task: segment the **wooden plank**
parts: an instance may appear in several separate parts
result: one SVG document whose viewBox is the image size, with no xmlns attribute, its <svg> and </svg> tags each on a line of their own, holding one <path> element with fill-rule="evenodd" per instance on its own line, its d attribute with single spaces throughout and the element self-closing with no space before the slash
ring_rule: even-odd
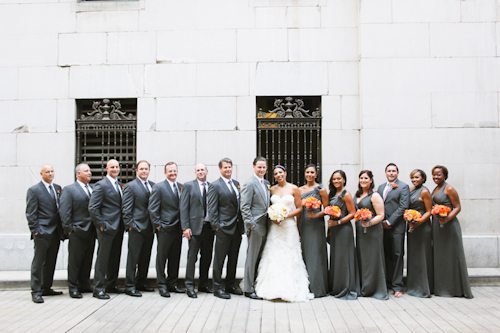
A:
<svg viewBox="0 0 500 333">
<path fill-rule="evenodd" d="M 252 333 L 253 332 L 260 332 L 262 324 L 261 325 L 262 317 L 262 306 L 263 308 L 265 302 L 269 302 L 270 301 L 262 300 L 249 300 L 249 308 L 248 319 L 246 325 L 246 332 Z"/>
<path fill-rule="evenodd" d="M 349 332 L 349 329 L 337 305 L 346 301 L 337 299 L 333 297 L 325 297 L 320 299 L 322 302 L 326 310 L 326 312 L 336 332 Z"/>
<path fill-rule="evenodd" d="M 191 333 L 198 332 L 202 332 L 204 328 L 206 322 L 208 318 L 216 300 L 216 297 L 213 296 L 213 294 L 200 293 L 197 298 L 202 301 L 201 306 L 197 312 L 192 322 L 187 331 Z"/>
<path fill-rule="evenodd" d="M 303 322 L 303 326 L 305 330 L 305 332 L 310 333 L 315 333 L 320 332 L 320 329 L 316 319 L 312 305 L 311 305 L 314 300 L 310 300 L 312 301 L 301 303 L 299 303 L 299 306 Z"/>
<path fill-rule="evenodd" d="M 238 302 L 232 324 L 231 331 L 234 332 L 244 332 L 246 328 L 250 306 L 250 302 L 254 302 L 256 301 L 246 297 L 239 297 Z"/>
<path fill-rule="evenodd" d="M 213 295 L 211 296 L 215 298 L 215 301 L 212 307 L 209 315 L 205 323 L 203 330 L 203 332 L 216 332 L 218 324 L 226 306 L 229 303 L 228 300 L 217 298 Z"/>
</svg>

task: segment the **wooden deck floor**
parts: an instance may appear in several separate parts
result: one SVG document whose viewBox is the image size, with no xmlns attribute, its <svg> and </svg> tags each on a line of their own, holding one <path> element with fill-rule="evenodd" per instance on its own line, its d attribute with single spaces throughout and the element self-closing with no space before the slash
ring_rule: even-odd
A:
<svg viewBox="0 0 500 333">
<path fill-rule="evenodd" d="M 173 294 L 170 299 L 160 297 L 157 291 L 153 293 L 143 293 L 142 299 L 123 295 L 112 295 L 109 301 L 96 300 L 89 294 L 84 294 L 84 299 L 71 299 L 65 288 L 63 296 L 45 297 L 45 304 L 33 304 L 29 290 L 12 290 L 0 291 L 0 332 L 209 332 L 481 332 L 500 332 L 500 287 L 473 287 L 474 299 L 447 298 L 435 297 L 428 299 L 421 299 L 405 295 L 399 299 L 392 297 L 387 302 L 368 298 L 361 298 L 356 301 L 344 301 L 329 297 L 316 299 L 306 303 L 294 303 L 259 301 L 240 296 L 234 296 L 229 300 L 218 299 L 211 294 L 199 293 L 197 299 L 190 299 L 184 294 Z"/>
</svg>

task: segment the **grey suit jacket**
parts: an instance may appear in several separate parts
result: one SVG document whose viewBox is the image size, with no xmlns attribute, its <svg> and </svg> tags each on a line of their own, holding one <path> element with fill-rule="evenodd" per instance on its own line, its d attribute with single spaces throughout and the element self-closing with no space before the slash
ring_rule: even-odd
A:
<svg viewBox="0 0 500 333">
<path fill-rule="evenodd" d="M 180 204 L 182 229 L 191 229 L 192 234 L 196 236 L 201 234 L 203 227 L 204 217 L 205 219 L 204 212 L 203 197 L 197 180 L 195 180 L 185 183 L 181 196 Z M 209 186 L 210 183 L 206 182 Z M 208 190 L 207 192 L 207 198 L 208 196 Z"/>
<path fill-rule="evenodd" d="M 156 231 L 159 226 L 160 228 L 160 232 L 176 232 L 181 230 L 180 221 L 180 213 L 179 204 L 167 180 L 165 181 L 158 183 L 154 186 L 150 198 L 148 208 L 153 227 Z M 183 184 L 177 182 L 178 189 L 182 192 L 183 190 Z"/>
<path fill-rule="evenodd" d="M 149 202 L 150 194 L 146 189 L 143 182 L 138 177 L 136 179 L 126 184 L 124 188 L 122 202 L 122 215 L 126 231 L 131 227 L 137 232 L 152 231 L 152 225 L 148 208 Z M 154 183 L 148 180 L 149 185 L 153 188 Z"/>
<path fill-rule="evenodd" d="M 62 220 L 64 232 L 67 234 L 71 232 L 83 238 L 89 236 L 95 229 L 88 209 L 90 200 L 87 194 L 77 181 L 73 184 L 66 186 L 62 192 L 60 203 L 59 214 Z"/>
<path fill-rule="evenodd" d="M 207 194 L 208 200 L 208 209 L 210 216 L 213 231 L 219 229 L 226 234 L 232 235 L 236 232 L 243 233 L 243 223 L 238 201 L 235 194 L 231 193 L 228 187 L 222 178 L 219 179 L 211 183 Z M 239 189 L 239 182 L 233 179 L 234 185 Z"/>
<path fill-rule="evenodd" d="M 262 187 L 262 186 L 253 174 L 242 187 L 240 202 L 241 212 L 247 234 L 249 233 L 252 227 L 262 235 L 267 235 L 268 222 L 269 194 L 267 188 L 269 182 L 265 179 L 266 189 L 266 193 Z"/>
<path fill-rule="evenodd" d="M 386 198 L 384 202 L 385 214 L 385 218 L 391 225 L 395 233 L 404 233 L 406 229 L 403 216 L 406 209 L 408 209 L 410 202 L 410 197 L 409 186 L 402 182 L 397 179 L 395 183 L 399 187 L 391 189 L 388 193 Z M 383 199 L 383 194 L 386 184 L 386 182 L 379 186 L 378 192 Z"/>
<path fill-rule="evenodd" d="M 61 222 L 57 206 L 53 198 L 52 198 L 42 182 L 39 183 L 29 188 L 27 194 L 26 216 L 32 236 L 37 233 L 43 235 L 53 234 L 55 232 L 61 232 Z M 60 202 L 61 187 L 59 185 L 52 183 L 59 201 Z"/>
<path fill-rule="evenodd" d="M 92 194 L 89 204 L 89 212 L 96 228 L 99 229 L 103 226 L 103 232 L 112 235 L 116 234 L 122 224 L 121 203 L 121 199 L 120 195 L 116 190 L 114 186 L 107 177 L 97 182 L 94 186 Z M 119 184 L 121 186 L 120 181 Z"/>
</svg>

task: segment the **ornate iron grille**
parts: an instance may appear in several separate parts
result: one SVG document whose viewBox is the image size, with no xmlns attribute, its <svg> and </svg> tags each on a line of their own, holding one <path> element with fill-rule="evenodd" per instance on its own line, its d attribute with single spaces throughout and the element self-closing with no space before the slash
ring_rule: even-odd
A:
<svg viewBox="0 0 500 333">
<path fill-rule="evenodd" d="M 116 100 L 104 99 L 100 101 L 90 100 L 77 100 L 78 119 L 76 121 L 76 164 L 86 163 L 90 166 L 92 173 L 92 184 L 106 176 L 106 164 L 109 159 L 116 159 L 120 164 L 121 171 L 118 179 L 125 183 L 135 178 L 136 144 L 136 129 L 137 99 L 126 99 Z"/>
<path fill-rule="evenodd" d="M 307 164 L 316 164 L 318 171 L 318 179 L 321 179 L 321 97 L 257 97 L 257 154 L 267 158 L 269 165 L 267 176 L 268 181 L 274 182 L 273 168 L 277 163 L 287 167 L 287 181 L 300 186 L 306 183 L 304 172 Z"/>
</svg>

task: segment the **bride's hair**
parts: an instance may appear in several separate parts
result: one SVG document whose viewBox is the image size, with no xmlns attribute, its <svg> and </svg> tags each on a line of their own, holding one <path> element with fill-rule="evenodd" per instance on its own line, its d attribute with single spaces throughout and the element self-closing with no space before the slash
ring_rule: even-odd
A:
<svg viewBox="0 0 500 333">
<path fill-rule="evenodd" d="M 282 169 L 285 173 L 286 172 L 286 168 L 283 166 L 278 164 L 278 165 L 275 166 L 273 170 L 277 169 L 278 168 Z"/>
<path fill-rule="evenodd" d="M 366 174 L 372 181 L 372 182 L 369 187 L 368 191 L 368 195 L 371 195 L 375 186 L 374 182 L 373 181 L 373 175 L 371 171 L 369 170 L 362 170 L 359 174 L 358 178 L 362 176 L 360 175 Z M 358 189 L 355 195 L 358 198 L 362 195 L 363 191 L 362 187 L 360 185 L 358 181 Z"/>
</svg>

